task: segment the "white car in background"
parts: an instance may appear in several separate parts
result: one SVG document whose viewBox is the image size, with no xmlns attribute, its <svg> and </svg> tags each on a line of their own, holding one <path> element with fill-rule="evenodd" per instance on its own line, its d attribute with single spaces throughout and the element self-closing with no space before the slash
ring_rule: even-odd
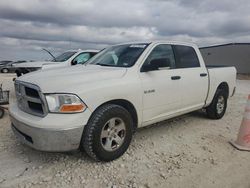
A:
<svg viewBox="0 0 250 188">
<path fill-rule="evenodd" d="M 43 69 L 65 67 L 79 64 L 83 64 L 86 62 L 100 51 L 96 50 L 70 50 L 63 53 L 56 57 L 54 57 L 49 51 L 49 54 L 54 58 L 50 61 L 42 61 L 30 62 L 19 64 L 14 65 L 16 69 L 16 71 L 15 71 L 18 77 L 24 74 L 41 69 Z"/>
</svg>

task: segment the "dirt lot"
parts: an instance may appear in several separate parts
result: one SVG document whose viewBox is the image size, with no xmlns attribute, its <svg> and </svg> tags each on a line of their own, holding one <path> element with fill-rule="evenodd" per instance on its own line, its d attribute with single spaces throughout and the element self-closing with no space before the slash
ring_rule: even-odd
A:
<svg viewBox="0 0 250 188">
<path fill-rule="evenodd" d="M 248 94 L 250 94 L 250 80 L 237 80 L 237 92 L 235 97 L 231 98 L 226 115 L 222 120 L 209 120 L 201 113 L 191 113 L 169 121 L 159 123 L 159 124 L 138 130 L 131 145 L 125 155 L 113 162 L 109 163 L 97 163 L 92 161 L 83 153 L 77 151 L 69 153 L 47 153 L 36 151 L 20 144 L 15 138 L 10 128 L 10 122 L 8 118 L 8 113 L 0 122 L 0 187 L 112 187 L 184 187 L 238 187 L 250 188 L 250 153 L 238 151 L 227 142 L 236 138 L 240 124 L 242 119 L 242 115 Z M 0 75 L 0 82 L 4 82 L 5 86 L 10 88 L 12 84 L 12 75 Z"/>
<path fill-rule="evenodd" d="M 237 79 L 242 80 L 250 80 L 250 74 L 238 74 L 237 77 Z"/>
</svg>

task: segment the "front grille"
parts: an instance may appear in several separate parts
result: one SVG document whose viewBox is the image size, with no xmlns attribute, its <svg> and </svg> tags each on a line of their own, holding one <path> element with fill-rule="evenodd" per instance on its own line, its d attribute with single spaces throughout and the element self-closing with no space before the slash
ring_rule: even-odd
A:
<svg viewBox="0 0 250 188">
<path fill-rule="evenodd" d="M 37 90 L 33 89 L 34 88 L 25 87 L 25 91 L 26 95 L 32 97 L 39 98 L 39 94 Z"/>
<path fill-rule="evenodd" d="M 16 80 L 15 85 L 16 95 L 18 107 L 23 111 L 30 114 L 38 116 L 43 117 L 47 115 L 47 110 L 44 96 L 41 92 L 39 87 L 35 85 L 29 83 L 17 81 Z"/>
<path fill-rule="evenodd" d="M 28 101 L 28 105 L 30 109 L 37 113 L 42 114 L 43 114 L 43 109 L 41 104 L 40 103 L 32 102 Z"/>
</svg>

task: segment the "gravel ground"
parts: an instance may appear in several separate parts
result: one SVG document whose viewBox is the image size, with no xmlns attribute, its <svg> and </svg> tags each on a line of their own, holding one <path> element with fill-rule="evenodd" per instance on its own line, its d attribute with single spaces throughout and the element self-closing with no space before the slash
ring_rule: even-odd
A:
<svg viewBox="0 0 250 188">
<path fill-rule="evenodd" d="M 115 161 L 110 163 L 97 163 L 88 158 L 85 154 L 78 151 L 67 153 L 48 153 L 36 151 L 19 143 L 15 138 L 10 127 L 10 122 L 7 114 L 0 121 L 0 187 L 88 187 L 92 188 L 97 187 L 143 187 L 147 188 L 162 187 L 238 187 L 250 188 L 250 165 L 249 161 L 250 153 L 236 150 L 228 143 L 231 140 L 235 140 L 242 120 L 242 115 L 248 94 L 250 94 L 250 80 L 237 80 L 237 92 L 235 96 L 230 99 L 227 112 L 223 119 L 219 120 L 209 120 L 200 112 L 191 113 L 180 117 L 138 130 L 127 152 L 122 157 Z M 13 75 L 1 75 L 0 76 L 0 82 L 4 82 L 5 88 L 11 88 Z"/>
</svg>

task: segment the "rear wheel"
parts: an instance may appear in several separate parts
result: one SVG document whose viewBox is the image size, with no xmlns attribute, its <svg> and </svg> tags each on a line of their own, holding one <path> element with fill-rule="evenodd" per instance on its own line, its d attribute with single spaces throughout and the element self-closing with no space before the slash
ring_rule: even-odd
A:
<svg viewBox="0 0 250 188">
<path fill-rule="evenodd" d="M 212 119 L 221 119 L 224 115 L 226 111 L 227 105 L 227 93 L 223 90 L 219 89 L 217 90 L 212 102 L 206 109 L 207 116 Z"/>
<path fill-rule="evenodd" d="M 112 104 L 106 104 L 97 109 L 92 116 L 89 121 L 85 128 L 82 139 L 81 146 L 90 157 L 96 160 L 105 161 L 111 161 L 120 157 L 126 151 L 130 144 L 132 138 L 133 130 L 132 125 L 133 127 L 133 122 L 130 113 L 124 108 L 120 106 Z"/>
</svg>

